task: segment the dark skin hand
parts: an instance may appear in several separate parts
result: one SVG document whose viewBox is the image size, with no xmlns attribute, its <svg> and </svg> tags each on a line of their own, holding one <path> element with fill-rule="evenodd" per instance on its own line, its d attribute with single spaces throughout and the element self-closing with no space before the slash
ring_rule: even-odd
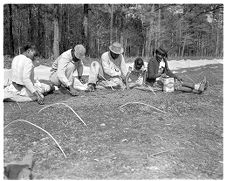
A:
<svg viewBox="0 0 225 181">
<path fill-rule="evenodd" d="M 40 92 L 36 91 L 35 90 L 34 94 L 37 98 L 37 100 L 38 104 L 43 105 L 44 103 L 44 97 Z"/>
<path fill-rule="evenodd" d="M 78 91 L 74 89 L 72 85 L 70 86 L 69 87 L 69 91 L 72 96 L 78 96 L 79 95 Z"/>
</svg>

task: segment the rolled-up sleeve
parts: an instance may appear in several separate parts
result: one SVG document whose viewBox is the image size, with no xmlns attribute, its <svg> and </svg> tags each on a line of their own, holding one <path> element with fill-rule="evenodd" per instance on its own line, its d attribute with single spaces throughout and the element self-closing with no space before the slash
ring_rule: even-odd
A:
<svg viewBox="0 0 225 181">
<path fill-rule="evenodd" d="M 32 62 L 28 62 L 24 65 L 23 78 L 24 86 L 32 93 L 34 93 L 36 90 L 32 81 L 31 80 L 31 76 L 34 72 L 33 73 L 34 69 L 34 64 L 33 66 Z"/>
<path fill-rule="evenodd" d="M 65 58 L 61 58 L 58 62 L 58 64 L 57 75 L 59 79 L 62 83 L 63 84 L 68 87 L 69 85 L 70 87 L 71 83 L 66 76 L 66 71 L 68 63 L 69 65 L 69 60 L 68 60 Z"/>
<path fill-rule="evenodd" d="M 101 58 L 102 64 L 103 69 L 106 74 L 108 74 L 108 75 L 113 77 L 114 76 L 119 76 L 121 75 L 121 71 L 117 68 L 114 66 L 114 64 L 109 61 L 109 60 L 102 56 Z"/>
</svg>

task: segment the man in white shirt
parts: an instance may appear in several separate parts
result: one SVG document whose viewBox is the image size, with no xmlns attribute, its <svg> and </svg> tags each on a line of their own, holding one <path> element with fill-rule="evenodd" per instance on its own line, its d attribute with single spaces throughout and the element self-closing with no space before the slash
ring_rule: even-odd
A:
<svg viewBox="0 0 225 181">
<path fill-rule="evenodd" d="M 24 52 L 21 54 L 15 57 L 12 62 L 12 82 L 9 86 L 5 88 L 6 94 L 11 94 L 11 95 L 16 97 L 18 96 L 22 98 L 21 100 L 28 98 L 27 101 L 36 100 L 40 104 L 44 104 L 44 93 L 49 93 L 47 92 L 53 91 L 53 88 L 49 85 L 38 82 L 35 82 L 34 77 L 34 66 L 33 64 L 34 58 L 37 53 L 35 45 L 28 44 L 23 47 Z"/>
<path fill-rule="evenodd" d="M 51 68 L 52 73 L 49 78 L 52 83 L 56 86 L 60 86 L 64 87 L 69 91 L 72 96 L 77 96 L 78 94 L 77 90 L 75 90 L 73 85 L 74 81 L 74 77 L 73 74 L 76 69 L 78 73 L 78 79 L 83 83 L 84 81 L 82 77 L 83 71 L 83 64 L 82 60 L 85 58 L 85 54 L 86 50 L 83 45 L 77 45 L 72 49 L 70 49 L 61 54 L 54 62 L 52 65 L 52 70 Z"/>
<path fill-rule="evenodd" d="M 122 54 L 123 53 L 123 49 L 121 44 L 117 42 L 115 42 L 110 46 L 109 47 L 109 51 L 106 52 L 102 54 L 101 58 L 100 63 L 96 61 L 93 61 L 90 67 L 90 70 L 88 84 L 87 92 L 91 92 L 95 90 L 96 86 L 96 84 L 99 80 L 103 80 L 113 87 L 123 87 L 126 77 L 128 71 L 127 70 L 126 64 L 124 58 Z"/>
</svg>

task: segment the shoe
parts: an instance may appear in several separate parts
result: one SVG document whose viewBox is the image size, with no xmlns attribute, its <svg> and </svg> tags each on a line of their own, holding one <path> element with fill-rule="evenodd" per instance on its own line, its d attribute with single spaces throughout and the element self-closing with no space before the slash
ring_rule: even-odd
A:
<svg viewBox="0 0 225 181">
<path fill-rule="evenodd" d="M 96 88 L 96 85 L 92 83 L 89 83 L 87 89 L 86 88 L 85 92 L 94 92 Z"/>
<path fill-rule="evenodd" d="M 207 82 L 206 79 L 206 77 L 204 77 L 204 78 L 200 83 L 200 85 L 198 91 L 200 94 L 205 90 Z"/>
</svg>

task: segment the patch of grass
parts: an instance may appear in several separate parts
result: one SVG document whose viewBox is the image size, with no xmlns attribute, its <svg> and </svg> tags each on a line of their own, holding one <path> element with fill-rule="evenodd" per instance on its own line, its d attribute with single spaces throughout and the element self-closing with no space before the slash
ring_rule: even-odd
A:
<svg viewBox="0 0 225 181">
<path fill-rule="evenodd" d="M 190 77 L 193 81 L 198 82 L 205 76 L 209 82 L 209 88 L 201 95 L 189 93 L 173 92 L 174 93 L 155 92 L 157 97 L 150 91 L 143 91 L 135 89 L 127 90 L 99 90 L 89 93 L 81 92 L 81 96 L 73 97 L 65 94 L 57 93 L 46 96 L 45 103 L 50 105 L 62 101 L 72 107 L 85 121 L 87 128 L 75 122 L 73 112 L 68 109 L 59 109 L 56 105 L 55 109 L 45 109 L 39 117 L 36 113 L 43 107 L 34 102 L 20 103 L 21 111 L 15 103 L 4 103 L 4 122 L 5 126 L 15 119 L 24 119 L 38 125 L 49 131 L 60 144 L 67 156 L 65 160 L 61 153 L 50 146 L 52 141 L 44 137 L 45 134 L 27 125 L 14 125 L 11 129 L 4 133 L 4 161 L 9 162 L 21 158 L 29 148 L 35 152 L 34 179 L 136 179 L 223 179 L 223 65 L 206 65 L 199 69 L 190 68 L 184 73 L 179 69 L 179 76 L 191 82 L 186 76 Z M 124 107 L 124 113 L 117 108 L 129 102 L 139 102 L 151 105 L 166 112 L 166 114 L 157 113 L 147 106 L 136 104 L 131 104 Z M 24 136 L 28 134 L 33 136 Z"/>
</svg>

